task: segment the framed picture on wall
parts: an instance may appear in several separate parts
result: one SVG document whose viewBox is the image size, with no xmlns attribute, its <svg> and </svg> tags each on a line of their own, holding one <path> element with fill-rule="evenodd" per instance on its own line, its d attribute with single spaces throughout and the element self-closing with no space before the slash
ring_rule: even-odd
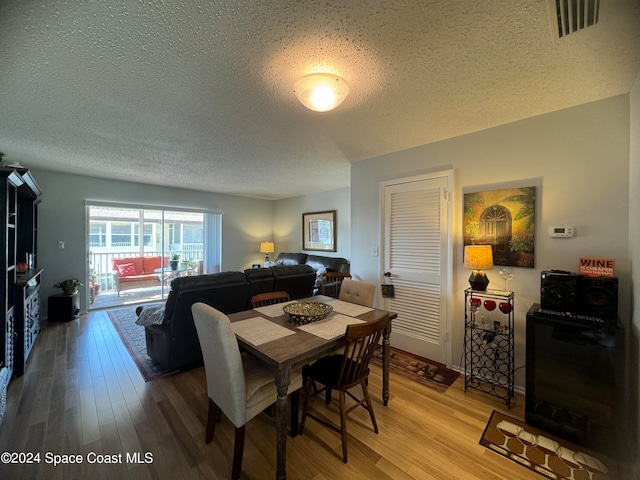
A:
<svg viewBox="0 0 640 480">
<path fill-rule="evenodd" d="M 534 268 L 535 222 L 535 185 L 526 187 L 464 193 L 464 245 L 492 245 L 494 265 L 499 265 Z"/>
<path fill-rule="evenodd" d="M 303 250 L 318 251 L 326 251 L 333 252 L 337 251 L 336 210 L 331 211 L 302 213 L 302 226 Z"/>
</svg>

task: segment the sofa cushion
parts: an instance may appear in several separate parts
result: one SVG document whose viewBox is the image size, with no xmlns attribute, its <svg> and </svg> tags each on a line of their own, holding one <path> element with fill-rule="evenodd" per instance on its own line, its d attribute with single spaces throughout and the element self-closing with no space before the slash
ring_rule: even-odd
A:
<svg viewBox="0 0 640 480">
<path fill-rule="evenodd" d="M 287 291 L 292 299 L 297 299 L 307 297 L 312 294 L 315 281 L 315 272 L 311 266 L 304 265 L 276 265 L 269 268 L 272 270 L 274 278 L 274 291 Z"/>
<path fill-rule="evenodd" d="M 252 309 L 251 298 L 255 295 L 274 291 L 274 279 L 272 271 L 270 268 L 258 268 L 254 269 L 252 268 L 244 271 L 246 277 L 250 284 L 250 288 L 247 306 L 246 309 Z"/>
<path fill-rule="evenodd" d="M 318 271 L 323 268 L 325 268 L 327 272 L 343 272 L 348 273 L 350 270 L 350 265 L 347 259 L 339 257 L 332 257 L 312 255 L 308 255 L 305 263 Z"/>
<path fill-rule="evenodd" d="M 234 283 L 246 283 L 247 281 L 244 273 L 231 271 L 227 272 L 224 272 L 212 274 L 180 277 L 175 278 L 171 283 L 172 290 L 182 291 L 189 290 L 197 290 L 208 287 L 214 287 Z"/>
<path fill-rule="evenodd" d="M 261 280 L 267 278 L 272 278 L 273 276 L 272 270 L 269 268 L 253 268 L 249 269 L 245 269 L 244 273 L 246 277 L 249 281 L 256 280 Z"/>
<path fill-rule="evenodd" d="M 121 276 L 119 279 L 120 285 L 134 282 L 160 281 L 157 274 L 148 274 L 144 275 Z"/>
<path fill-rule="evenodd" d="M 143 271 L 137 273 L 152 274 L 155 270 L 164 266 L 168 266 L 169 262 L 168 261 L 168 257 L 164 257 L 164 263 L 163 261 L 163 257 L 159 256 L 143 256 Z"/>
<path fill-rule="evenodd" d="M 281 265 L 291 265 L 304 264 L 308 256 L 307 254 L 303 253 L 288 253 L 280 252 L 274 263 Z"/>
<path fill-rule="evenodd" d="M 118 271 L 121 277 L 126 277 L 133 276 L 137 275 L 137 272 L 133 263 L 124 263 L 116 265 Z"/>
</svg>

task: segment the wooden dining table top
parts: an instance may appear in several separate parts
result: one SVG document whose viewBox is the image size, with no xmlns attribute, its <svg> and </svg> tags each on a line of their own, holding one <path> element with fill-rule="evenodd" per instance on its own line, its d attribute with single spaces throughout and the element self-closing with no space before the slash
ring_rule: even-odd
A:
<svg viewBox="0 0 640 480">
<path fill-rule="evenodd" d="M 260 312 L 260 310 L 252 309 L 228 315 L 232 323 L 257 317 L 261 317 L 295 332 L 295 334 L 286 336 L 260 345 L 256 345 L 236 334 L 240 345 L 250 353 L 260 359 L 266 364 L 275 368 L 286 366 L 294 368 L 308 363 L 310 358 L 321 356 L 327 352 L 344 343 L 344 334 L 332 339 L 326 339 L 300 329 L 301 323 L 293 320 L 282 311 L 282 314 L 276 317 L 271 317 Z M 389 315 L 389 311 L 372 308 L 371 310 L 354 317 L 358 320 L 369 322 L 373 322 L 385 315 Z M 325 303 L 335 302 L 336 298 L 319 295 L 298 300 L 299 301 L 315 301 Z M 341 312 L 334 311 L 327 316 L 327 320 Z"/>
</svg>

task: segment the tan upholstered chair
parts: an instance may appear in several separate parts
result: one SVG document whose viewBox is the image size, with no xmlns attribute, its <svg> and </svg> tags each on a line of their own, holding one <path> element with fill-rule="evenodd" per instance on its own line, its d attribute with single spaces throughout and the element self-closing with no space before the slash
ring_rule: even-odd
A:
<svg viewBox="0 0 640 480">
<path fill-rule="evenodd" d="M 197 303 L 192 306 L 193 317 L 204 359 L 209 405 L 205 441 L 209 444 L 213 438 L 215 424 L 223 412 L 235 426 L 235 441 L 232 472 L 232 480 L 237 480 L 240 476 L 244 446 L 245 424 L 276 401 L 277 393 L 274 381 L 274 373 L 258 360 L 247 353 L 241 354 L 228 317 L 212 307 L 203 303 Z M 292 372 L 289 390 L 292 394 L 291 404 L 292 416 L 292 433 L 297 433 L 298 403 L 298 394 L 303 382 L 300 372 Z"/>
<path fill-rule="evenodd" d="M 254 295 L 251 299 L 252 307 L 254 308 L 276 304 L 286 302 L 290 300 L 290 296 L 288 292 L 282 291 L 278 291 L 274 292 L 270 292 Z"/>
<path fill-rule="evenodd" d="M 375 293 L 375 285 L 371 283 L 354 280 L 347 278 L 342 281 L 338 299 L 349 302 L 369 307 L 372 307 Z"/>
<path fill-rule="evenodd" d="M 347 464 L 347 431 L 346 418 L 349 413 L 359 406 L 366 408 L 369 413 L 375 433 L 379 433 L 371 401 L 368 393 L 367 382 L 369 371 L 369 363 L 373 352 L 388 321 L 388 315 L 376 322 L 370 323 L 363 323 L 348 325 L 345 336 L 346 343 L 343 355 L 331 355 L 320 359 L 314 363 L 303 367 L 303 376 L 306 382 L 306 393 L 299 433 L 303 433 L 305 423 L 307 416 L 341 434 L 343 455 L 343 461 Z M 310 400 L 327 389 L 332 389 L 339 392 L 340 411 L 340 427 L 310 413 Z M 362 388 L 363 398 L 359 399 L 349 390 L 359 384 Z M 353 399 L 356 403 L 347 409 L 346 404 L 346 395 Z M 318 389 L 315 382 L 321 383 L 325 387 Z"/>
</svg>

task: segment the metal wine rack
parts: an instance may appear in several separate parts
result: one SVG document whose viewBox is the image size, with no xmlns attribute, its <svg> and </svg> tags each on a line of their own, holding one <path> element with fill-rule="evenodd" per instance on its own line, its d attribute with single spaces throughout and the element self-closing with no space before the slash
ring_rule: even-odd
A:
<svg viewBox="0 0 640 480">
<path fill-rule="evenodd" d="M 464 349 L 465 393 L 469 387 L 503 399 L 509 409 L 514 393 L 514 293 L 510 291 L 496 290 L 479 291 L 468 288 L 465 292 L 465 328 Z"/>
</svg>

